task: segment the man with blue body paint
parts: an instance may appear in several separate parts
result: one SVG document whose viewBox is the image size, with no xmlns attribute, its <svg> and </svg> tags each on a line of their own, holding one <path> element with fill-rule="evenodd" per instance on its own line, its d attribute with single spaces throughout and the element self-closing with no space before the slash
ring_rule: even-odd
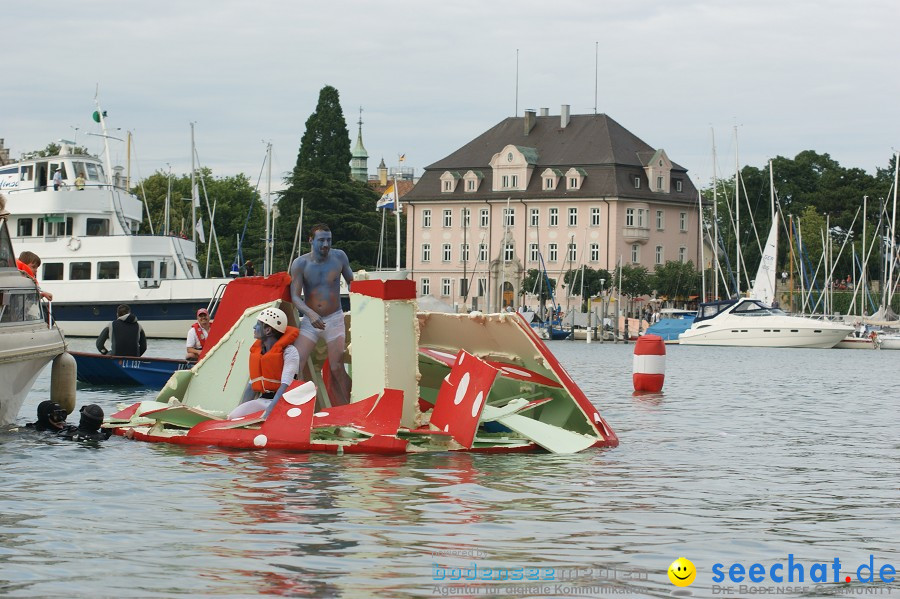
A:
<svg viewBox="0 0 900 599">
<path fill-rule="evenodd" d="M 351 381 L 345 370 L 343 357 L 346 335 L 343 313 L 340 302 L 340 277 L 344 278 L 348 286 L 354 279 L 347 255 L 341 250 L 332 248 L 332 235 L 328 225 L 318 224 L 312 227 L 310 234 L 311 251 L 297 258 L 291 266 L 291 298 L 302 317 L 300 335 L 293 345 L 298 349 L 301 371 L 319 338 L 324 337 L 327 347 L 332 384 L 331 401 L 333 405 L 343 405 L 349 403 Z"/>
</svg>

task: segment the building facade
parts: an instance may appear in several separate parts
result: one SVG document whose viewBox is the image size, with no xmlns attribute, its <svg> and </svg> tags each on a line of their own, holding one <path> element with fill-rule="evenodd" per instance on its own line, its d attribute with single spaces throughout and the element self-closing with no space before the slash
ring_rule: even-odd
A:
<svg viewBox="0 0 900 599">
<path fill-rule="evenodd" d="M 671 161 L 663 149 L 654 149 L 606 115 L 570 115 L 568 105 L 563 105 L 559 116 L 550 116 L 548 109 L 506 119 L 462 147 L 428 167 L 403 203 L 407 224 L 406 265 L 421 295 L 431 295 L 461 310 L 495 311 L 529 302 L 521 285 L 528 269 L 546 270 L 557 282 L 556 296 L 565 295 L 561 285 L 565 271 L 583 266 L 613 271 L 619 262 L 642 265 L 651 270 L 671 259 L 698 264 L 699 215 L 696 190 L 685 168 Z"/>
</svg>

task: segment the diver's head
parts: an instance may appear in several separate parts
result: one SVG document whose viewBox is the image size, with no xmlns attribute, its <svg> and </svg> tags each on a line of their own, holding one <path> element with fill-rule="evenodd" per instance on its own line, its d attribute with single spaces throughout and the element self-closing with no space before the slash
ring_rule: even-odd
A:
<svg viewBox="0 0 900 599">
<path fill-rule="evenodd" d="M 62 408 L 55 402 L 51 400 L 45 400 L 38 405 L 37 412 L 37 421 L 38 425 L 48 428 L 62 429 L 65 425 L 67 414 L 66 410 Z"/>
<path fill-rule="evenodd" d="M 103 422 L 104 417 L 104 413 L 101 407 L 95 404 L 90 404 L 82 407 L 80 410 L 81 415 L 78 429 L 85 431 L 97 432 Z"/>
</svg>

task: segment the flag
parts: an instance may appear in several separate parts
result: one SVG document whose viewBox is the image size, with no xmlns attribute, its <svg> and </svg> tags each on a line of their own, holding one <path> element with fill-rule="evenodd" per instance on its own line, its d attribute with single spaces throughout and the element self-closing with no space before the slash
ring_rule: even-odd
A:
<svg viewBox="0 0 900 599">
<path fill-rule="evenodd" d="M 398 162 L 402 162 L 401 163 L 405 161 L 405 154 L 400 154 L 398 158 Z"/>
<path fill-rule="evenodd" d="M 199 239 L 201 243 L 206 243 L 203 224 L 202 217 L 199 217 L 195 227 L 195 229 L 197 232 Z"/>
<path fill-rule="evenodd" d="M 389 209 L 394 210 L 396 203 L 394 191 L 394 186 L 392 183 L 386 190 L 378 201 L 376 205 L 376 209 Z"/>
</svg>

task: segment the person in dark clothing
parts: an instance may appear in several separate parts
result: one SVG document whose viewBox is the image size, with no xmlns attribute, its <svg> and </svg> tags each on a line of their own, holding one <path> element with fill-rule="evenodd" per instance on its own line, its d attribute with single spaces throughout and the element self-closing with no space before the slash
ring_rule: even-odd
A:
<svg viewBox="0 0 900 599">
<path fill-rule="evenodd" d="M 66 422 L 67 412 L 52 400 L 45 400 L 38 405 L 37 410 L 37 421 L 33 423 L 28 423 L 26 427 L 39 432 L 63 433 L 68 427 Z"/>
<path fill-rule="evenodd" d="M 145 333 L 135 317 L 131 312 L 129 305 L 118 305 L 117 312 L 117 319 L 105 327 L 96 340 L 96 346 L 99 352 L 104 355 L 110 352 L 114 355 L 121 356 L 130 356 L 137 357 L 143 355 L 147 348 Z M 106 349 L 105 344 L 109 338 L 111 346 L 109 352 Z"/>
<path fill-rule="evenodd" d="M 108 439 L 112 431 L 109 429 L 101 430 L 101 426 L 104 418 L 104 413 L 101 407 L 95 404 L 91 404 L 82 407 L 80 411 L 81 415 L 78 427 L 70 427 L 59 435 L 63 438 L 75 441 L 99 441 Z"/>
<path fill-rule="evenodd" d="M 244 276 L 250 277 L 255 275 L 255 269 L 250 259 L 245 261 L 244 268 Z"/>
</svg>

